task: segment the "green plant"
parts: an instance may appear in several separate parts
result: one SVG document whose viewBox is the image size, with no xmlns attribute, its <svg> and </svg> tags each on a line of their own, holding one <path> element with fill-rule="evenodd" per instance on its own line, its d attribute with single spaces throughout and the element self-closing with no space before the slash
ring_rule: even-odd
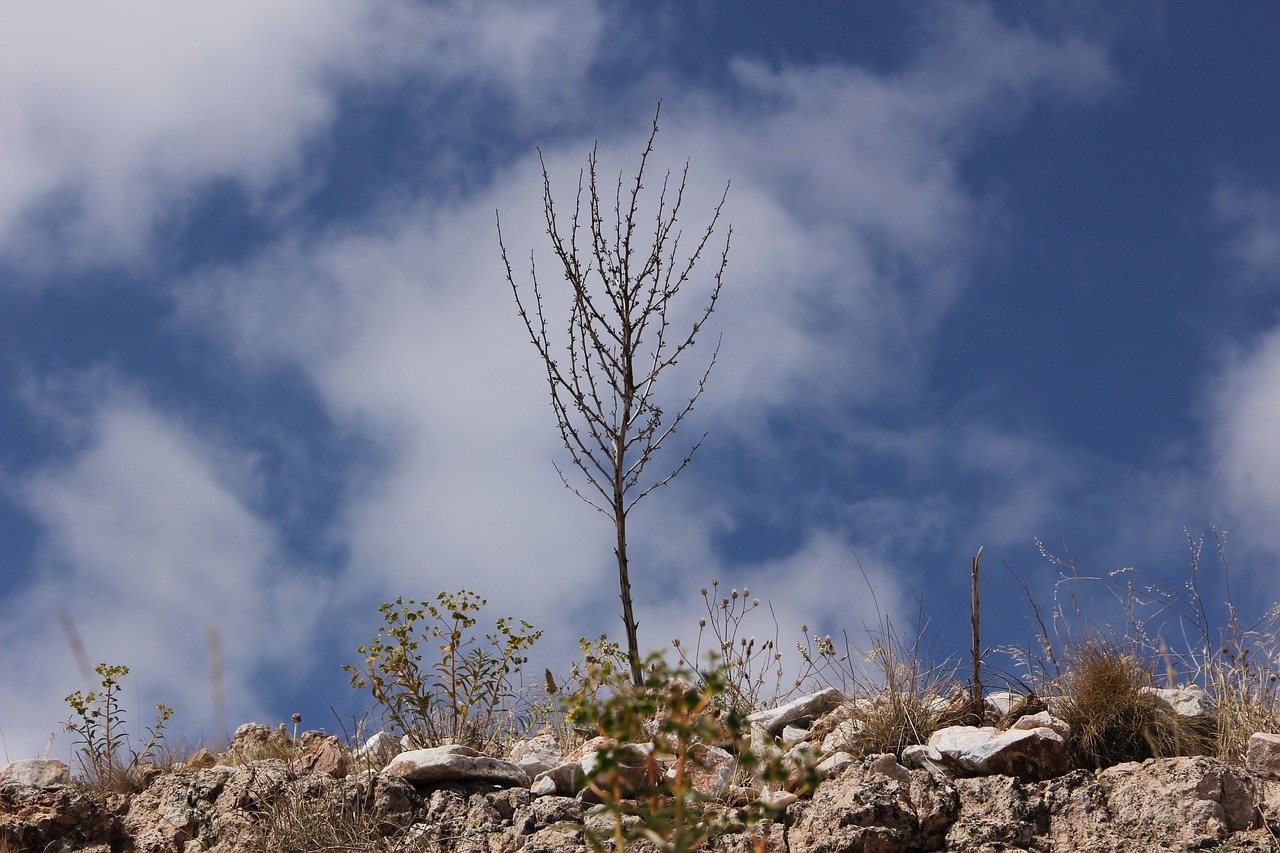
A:
<svg viewBox="0 0 1280 853">
<path fill-rule="evenodd" d="M 477 612 L 488 602 L 474 593 L 464 590 L 454 593 L 440 592 L 434 604 L 401 599 L 378 606 L 384 622 L 375 641 L 356 650 L 364 659 L 364 667 L 344 666 L 355 689 L 371 689 L 375 701 L 392 725 L 422 748 L 455 742 L 484 751 L 493 750 L 516 727 L 514 703 L 519 672 L 527 660 L 526 652 L 542 634 L 528 623 L 508 617 L 497 618 L 495 631 L 480 638 L 473 633 Z M 422 652 L 433 648 L 439 655 L 425 660 Z"/>
<path fill-rule="evenodd" d="M 645 840 L 664 853 L 688 853 L 715 836 L 744 829 L 776 817 L 778 812 L 761 799 L 733 810 L 703 794 L 695 785 L 694 772 L 706 768 L 709 744 L 728 744 L 740 766 L 780 790 L 787 774 L 780 760 L 764 763 L 746 747 L 747 716 L 720 701 L 728 687 L 721 668 L 715 666 L 701 673 L 672 669 L 658 657 L 651 657 L 645 667 L 646 679 L 641 687 L 628 686 L 597 705 L 583 707 L 580 717 L 595 726 L 597 733 L 606 739 L 587 778 L 589 788 L 613 817 L 613 834 L 606 836 L 588 830 L 584 835 L 595 850 L 623 850 L 637 842 Z"/>
<path fill-rule="evenodd" d="M 710 591 L 704 586 L 700 591 L 708 617 L 700 620 L 697 640 L 692 653 L 680 639 L 672 640 L 682 666 L 694 673 L 698 661 L 714 654 L 720 662 L 719 671 L 725 681 L 722 701 L 741 711 L 752 712 L 767 704 L 775 704 L 786 699 L 792 691 L 783 689 L 784 671 L 777 640 L 778 624 L 773 620 L 773 636 L 760 642 L 745 631 L 750 617 L 762 608 L 759 598 L 751 598 L 749 589 L 732 589 L 727 596 L 719 593 L 719 579 L 712 578 Z M 704 640 L 709 647 L 704 650 Z"/>
<path fill-rule="evenodd" d="M 148 738 L 139 748 L 134 748 L 132 739 L 126 729 L 126 714 L 119 702 L 120 680 L 129 674 L 129 667 L 102 662 L 94 669 L 101 679 L 101 691 L 74 692 L 65 699 L 75 715 L 64 723 L 67 730 L 79 736 L 80 748 L 77 753 L 82 772 L 91 784 L 112 789 L 127 790 L 135 787 L 140 766 L 156 758 L 164 740 L 163 727 L 173 714 L 173 709 L 162 704 L 156 706 L 157 714 L 155 721 L 147 730 Z"/>
</svg>

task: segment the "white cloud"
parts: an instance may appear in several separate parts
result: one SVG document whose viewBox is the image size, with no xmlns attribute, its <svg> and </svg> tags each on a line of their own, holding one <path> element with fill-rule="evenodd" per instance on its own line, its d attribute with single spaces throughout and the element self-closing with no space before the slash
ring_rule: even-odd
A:
<svg viewBox="0 0 1280 853">
<path fill-rule="evenodd" d="M 562 489 L 547 460 L 559 451 L 540 368 L 521 328 L 497 258 L 492 211 L 500 209 L 513 264 L 522 278 L 533 247 L 544 286 L 553 291 L 559 280 L 543 232 L 537 160 L 525 157 L 469 198 L 391 205 L 363 228 L 293 238 L 243 266 L 185 282 L 175 290 L 185 321 L 215 332 L 250 369 L 297 369 L 308 378 L 339 425 L 376 438 L 387 465 L 361 472 L 347 496 L 338 537 L 351 545 L 350 580 L 395 593 L 467 585 L 539 624 L 555 622 L 566 636 L 602 625 L 614 633 L 616 598 L 608 523 Z M 961 15 L 908 72 L 880 78 L 854 68 L 738 68 L 746 98 L 731 106 L 704 92 L 678 94 L 667 102 L 651 175 L 693 161 L 684 217 L 689 239 L 704 224 L 727 178 L 734 181 L 727 211 L 735 229 L 724 302 L 714 324 L 726 332 L 725 350 L 693 429 L 768 443 L 762 420 L 793 406 L 819 410 L 909 400 L 921 381 L 930 336 L 959 288 L 986 209 L 958 177 L 966 141 L 1021 113 L 1040 93 L 1077 95 L 1105 90 L 1110 74 L 1099 50 L 1079 43 L 1046 43 L 977 13 Z M 682 493 L 654 496 L 682 510 L 648 516 L 656 545 L 637 545 L 660 566 L 637 592 L 654 631 L 674 598 L 681 598 L 718 564 L 709 536 L 729 510 L 691 469 Z M 866 615 L 862 584 L 836 582 L 854 570 L 850 543 L 816 525 L 803 531 L 800 552 L 760 571 L 789 578 L 787 597 L 822 612 L 804 619 Z M 543 146 L 558 200 L 566 204 L 592 142 L 583 138 Z M 603 180 L 634 168 L 645 116 L 599 138 Z M 875 567 L 883 606 L 900 603 L 902 583 L 873 546 L 863 558 Z M 710 257 L 689 292 L 693 305 L 716 259 Z"/>
<path fill-rule="evenodd" d="M 1251 351 L 1231 361 L 1214 384 L 1212 435 L 1214 457 L 1228 506 L 1251 527 L 1246 539 L 1268 540 L 1270 547 L 1280 549 L 1280 539 L 1274 535 L 1274 520 L 1280 512 L 1280 445 L 1276 441 L 1276 426 L 1280 421 L 1280 331 L 1273 330 Z"/>
<path fill-rule="evenodd" d="M 1239 178 L 1223 178 L 1217 183 L 1210 198 L 1210 211 L 1215 220 L 1228 231 L 1225 249 L 1226 255 L 1238 272 L 1255 281 L 1272 283 L 1280 281 L 1280 196 L 1262 187 L 1254 186 Z"/>
<path fill-rule="evenodd" d="M 85 440 L 66 460 L 30 474 L 19 491 L 46 535 L 34 580 L 3 602 L 4 681 L 25 686 L 4 709 L 5 738 L 12 757 L 24 757 L 41 747 L 50 725 L 68 714 L 61 698 L 75 690 L 95 687 L 81 678 L 60 626 L 60 616 L 68 615 L 84 644 L 90 667 L 103 660 L 132 668 L 139 695 L 137 706 L 129 684 L 130 725 L 140 726 L 150 719 L 147 709 L 162 701 L 180 710 L 174 725 L 215 738 L 209 627 L 214 625 L 222 641 L 227 711 L 237 717 L 261 713 L 256 683 L 265 670 L 295 658 L 307 647 L 325 585 L 283 562 L 274 534 L 253 512 L 254 458 L 156 410 L 143 396 L 110 383 L 86 405 L 90 415 L 79 427 Z M 65 737 L 59 739 L 59 752 L 65 759 L 71 751 Z"/>
<path fill-rule="evenodd" d="M 199 6 L 148 0 L 89 7 L 57 2 L 7 7 L 0 15 L 0 259 L 27 270 L 144 262 L 146 241 L 160 220 L 182 217 L 186 203 L 216 179 L 238 182 L 255 199 L 301 168 L 306 145 L 334 119 L 342 91 L 407 76 L 425 89 L 465 81 L 496 90 L 515 102 L 515 114 L 533 116 L 571 98 L 593 55 L 601 16 L 589 0 L 569 0 L 532 7 L 511 3 L 477 5 L 460 3 L 392 5 L 305 0 Z"/>
</svg>

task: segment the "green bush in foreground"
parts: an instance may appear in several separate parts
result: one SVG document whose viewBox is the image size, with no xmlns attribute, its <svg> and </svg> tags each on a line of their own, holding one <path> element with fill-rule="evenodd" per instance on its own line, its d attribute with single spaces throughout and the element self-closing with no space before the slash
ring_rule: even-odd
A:
<svg viewBox="0 0 1280 853">
<path fill-rule="evenodd" d="M 707 745 L 726 744 L 743 770 L 757 773 L 766 784 L 779 791 L 788 776 L 780 760 L 764 763 L 747 748 L 748 723 L 745 714 L 733 706 L 723 668 L 714 665 L 702 674 L 673 669 L 658 657 L 650 657 L 643 686 L 623 689 L 599 704 L 580 704 L 575 715 L 578 722 L 595 726 L 597 733 L 611 740 L 601 750 L 586 782 L 614 820 L 614 831 L 608 835 L 587 831 L 585 837 L 595 850 L 623 850 L 638 841 L 647 841 L 664 853 L 688 853 L 710 838 L 728 832 L 743 831 L 779 815 L 761 799 L 734 810 L 705 796 L 694 784 L 693 773 L 704 766 Z M 640 743 L 652 744 L 652 750 L 637 750 Z M 670 769 L 664 772 L 660 759 L 665 759 Z"/>
</svg>

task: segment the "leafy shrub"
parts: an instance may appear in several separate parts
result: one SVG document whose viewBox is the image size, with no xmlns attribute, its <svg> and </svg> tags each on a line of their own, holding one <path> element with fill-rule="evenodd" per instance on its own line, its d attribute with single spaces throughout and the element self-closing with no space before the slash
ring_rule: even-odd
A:
<svg viewBox="0 0 1280 853">
<path fill-rule="evenodd" d="M 720 667 L 699 673 L 672 669 L 658 657 L 651 657 L 645 668 L 646 678 L 643 686 L 623 688 L 599 705 L 581 705 L 580 719 L 593 725 L 598 733 L 611 741 L 599 751 L 587 783 L 614 820 L 614 833 L 606 838 L 589 830 L 584 835 L 595 850 L 623 850 L 637 841 L 646 841 L 664 853 L 684 853 L 696 849 L 711 837 L 747 828 L 777 815 L 760 799 L 736 811 L 710 800 L 694 787 L 691 772 L 702 764 L 703 744 L 729 744 L 743 768 L 759 773 L 764 781 L 780 788 L 787 774 L 779 761 L 758 767 L 759 759 L 745 746 L 748 726 L 745 714 L 721 702 L 729 685 Z M 644 780 L 642 790 L 636 792 L 622 768 L 641 763 Z M 652 743 L 652 750 L 637 753 L 636 743 Z M 665 757 L 671 766 L 668 773 L 658 759 Z"/>
<path fill-rule="evenodd" d="M 477 613 L 488 601 L 473 593 L 462 589 L 456 593 L 440 592 L 434 604 L 401 599 L 378 606 L 384 621 L 374 642 L 357 650 L 364 659 L 364 668 L 344 666 L 355 689 L 370 688 L 378 706 L 391 724 L 420 748 L 456 742 L 483 751 L 494 750 L 515 727 L 514 699 L 522 666 L 527 663 L 526 652 L 542 634 L 526 622 L 500 616 L 493 633 L 483 635 L 483 641 L 473 633 Z M 438 651 L 438 657 L 423 659 L 422 646 Z"/>
<path fill-rule="evenodd" d="M 120 680 L 129 674 L 129 667 L 102 662 L 94 669 L 101 679 L 101 691 L 75 692 L 65 699 L 75 715 L 64 723 L 67 730 L 79 736 L 80 749 L 77 754 L 82 773 L 92 785 L 115 790 L 128 791 L 138 787 L 137 775 L 141 766 L 156 759 L 164 740 L 163 727 L 173 714 L 173 709 L 162 704 L 156 706 L 157 714 L 155 721 L 147 730 L 148 739 L 137 749 L 126 729 L 126 713 L 119 703 Z"/>
</svg>

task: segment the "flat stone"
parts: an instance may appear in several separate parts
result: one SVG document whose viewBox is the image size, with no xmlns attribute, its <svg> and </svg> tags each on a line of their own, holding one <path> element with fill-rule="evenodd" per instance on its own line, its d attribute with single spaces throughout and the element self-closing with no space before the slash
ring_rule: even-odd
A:
<svg viewBox="0 0 1280 853">
<path fill-rule="evenodd" d="M 816 768 L 824 776 L 832 776 L 839 773 L 849 766 L 858 762 L 850 753 L 839 751 L 829 755 L 818 764 Z"/>
<path fill-rule="evenodd" d="M 397 755 L 383 771 L 384 774 L 399 776 L 413 783 L 426 783 L 442 781 L 480 781 L 508 787 L 526 787 L 531 783 L 528 775 L 523 769 L 509 762 L 488 757 L 473 749 L 458 745 L 447 745 L 428 749 L 412 750 Z"/>
<path fill-rule="evenodd" d="M 1050 728 L 1065 740 L 1071 736 L 1071 728 L 1069 724 L 1046 711 L 1038 713 L 1024 716 L 1018 719 L 1010 726 L 1010 730 L 1033 730 L 1037 728 Z"/>
<path fill-rule="evenodd" d="M 993 727 L 952 726 L 941 729 L 930 736 L 928 744 L 930 759 L 971 774 L 986 775 L 1006 775 L 1030 781 L 1044 780 L 1065 773 L 1069 767 L 1065 740 L 1056 730 L 1046 726 L 1000 732 Z"/>
<path fill-rule="evenodd" d="M 10 763 L 0 770 L 0 784 L 8 784 L 45 789 L 68 787 L 71 782 L 69 766 L 62 761 L 41 759 L 23 759 Z"/>
<path fill-rule="evenodd" d="M 754 713 L 748 717 L 749 722 L 758 725 L 773 735 L 779 735 L 787 725 L 808 719 L 813 719 L 833 710 L 846 701 L 846 697 L 838 690 L 833 687 L 800 697 L 776 708 Z"/>
</svg>

